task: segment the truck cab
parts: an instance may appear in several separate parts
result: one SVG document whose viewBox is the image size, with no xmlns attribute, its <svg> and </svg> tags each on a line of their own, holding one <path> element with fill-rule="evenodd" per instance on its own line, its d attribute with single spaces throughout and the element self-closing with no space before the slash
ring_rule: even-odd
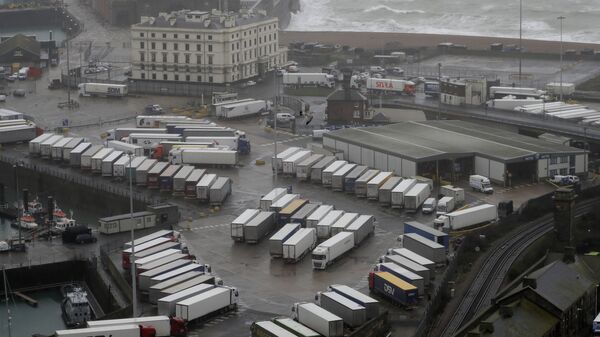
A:
<svg viewBox="0 0 600 337">
<path fill-rule="evenodd" d="M 328 250 L 324 248 L 320 247 L 316 247 L 314 251 L 312 253 L 312 258 L 313 268 L 316 269 L 325 269 L 329 262 L 329 257 Z"/>
<path fill-rule="evenodd" d="M 425 200 L 422 206 L 422 213 L 425 214 L 429 214 L 433 213 L 434 210 L 436 210 L 436 199 L 434 198 L 429 198 Z"/>
<path fill-rule="evenodd" d="M 471 188 L 475 191 L 478 191 L 482 193 L 491 194 L 494 192 L 493 188 L 489 179 L 489 178 L 479 175 L 471 175 L 469 178 L 469 184 Z"/>
<path fill-rule="evenodd" d="M 433 221 L 434 227 L 437 229 L 443 228 L 445 229 L 449 229 L 449 218 L 445 215 L 440 215 Z"/>
</svg>

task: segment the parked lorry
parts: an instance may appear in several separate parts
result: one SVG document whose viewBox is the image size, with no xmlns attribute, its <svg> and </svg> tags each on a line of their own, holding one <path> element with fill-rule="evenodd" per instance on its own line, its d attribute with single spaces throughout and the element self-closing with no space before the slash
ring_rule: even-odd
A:
<svg viewBox="0 0 600 337">
<path fill-rule="evenodd" d="M 151 278 L 149 283 L 149 287 L 142 289 L 148 292 L 151 287 L 162 282 L 166 281 L 178 276 L 194 271 L 201 272 L 205 272 L 209 269 L 207 266 L 194 262 L 181 267 L 159 275 L 155 276 Z"/>
<path fill-rule="evenodd" d="M 375 221 L 374 216 L 370 215 L 360 215 L 356 220 L 346 227 L 345 232 L 353 233 L 354 237 L 354 245 L 357 246 L 366 238 L 370 235 L 374 233 Z"/>
<path fill-rule="evenodd" d="M 300 224 L 294 223 L 289 223 L 285 225 L 278 231 L 269 239 L 269 245 L 270 255 L 277 258 L 283 256 L 283 243 L 288 239 L 294 235 L 300 228 Z"/>
<path fill-rule="evenodd" d="M 380 172 L 380 171 L 375 169 L 371 169 L 367 171 L 357 179 L 356 180 L 354 184 L 354 189 L 356 196 L 360 198 L 363 197 L 367 198 L 367 193 L 368 189 L 367 185 L 369 181 L 376 177 Z"/>
<path fill-rule="evenodd" d="M 313 303 L 295 303 L 292 308 L 292 318 L 323 335 L 327 337 L 341 337 L 344 335 L 343 322 L 342 318 L 324 309 Z"/>
<path fill-rule="evenodd" d="M 317 228 L 317 224 L 330 212 L 334 210 L 334 207 L 331 205 L 321 205 L 313 212 L 306 219 L 306 228 Z"/>
<path fill-rule="evenodd" d="M 397 304 L 404 306 L 412 306 L 417 302 L 418 294 L 418 288 L 388 272 L 371 272 L 369 275 L 369 289 L 374 292 L 379 294 L 391 300 Z"/>
<path fill-rule="evenodd" d="M 437 216 L 444 215 L 448 213 L 453 211 L 455 207 L 455 202 L 453 197 L 451 197 L 445 196 L 438 201 L 436 208 L 436 214 Z"/>
<path fill-rule="evenodd" d="M 377 200 L 379 194 L 379 190 L 389 179 L 393 177 L 393 172 L 381 172 L 368 182 L 367 183 L 367 198 L 370 200 Z"/>
<path fill-rule="evenodd" d="M 331 235 L 334 235 L 345 230 L 345 229 L 359 217 L 359 213 L 346 213 L 336 221 L 331 227 Z"/>
<path fill-rule="evenodd" d="M 216 174 L 205 174 L 196 185 L 196 197 L 199 201 L 204 202 L 209 201 L 210 195 L 210 190 L 211 186 L 215 183 L 218 178 Z"/>
<path fill-rule="evenodd" d="M 117 140 L 111 140 L 107 142 L 107 147 L 122 151 L 125 153 L 132 153 L 136 156 L 143 156 L 144 154 L 144 150 L 145 149 L 140 146 L 132 144 Z"/>
<path fill-rule="evenodd" d="M 321 183 L 322 181 L 322 174 L 323 170 L 329 166 L 335 161 L 336 161 L 336 157 L 334 156 L 325 156 L 318 162 L 311 167 L 310 174 L 310 181 L 314 183 Z"/>
<path fill-rule="evenodd" d="M 106 139 L 110 141 L 112 140 L 121 141 L 125 138 L 129 137 L 130 135 L 135 133 L 154 134 L 166 134 L 167 130 L 164 128 L 142 129 L 143 128 L 116 128 L 114 129 L 110 129 L 105 132 Z"/>
<path fill-rule="evenodd" d="M 218 285 L 222 284 L 222 280 L 214 276 L 207 273 L 202 273 L 202 274 L 193 278 L 178 284 L 166 289 L 161 290 L 158 297 L 159 299 L 179 293 L 187 289 L 203 284 Z M 174 305 L 177 301 L 173 305 L 171 309 L 171 315 L 173 315 L 175 311 Z M 162 314 L 161 312 L 158 313 Z"/>
<path fill-rule="evenodd" d="M 151 337 L 158 336 L 155 328 L 151 326 L 146 326 L 135 324 L 123 324 L 125 325 L 106 326 L 90 328 L 86 328 L 63 330 L 56 330 L 54 334 L 55 337 L 81 337 L 100 336 L 123 337 Z"/>
<path fill-rule="evenodd" d="M 316 226 L 317 232 L 317 237 L 320 239 L 325 239 L 331 237 L 331 226 L 339 219 L 343 216 L 345 212 L 341 210 L 332 210 L 324 217 L 318 222 Z"/>
<path fill-rule="evenodd" d="M 296 337 L 298 336 L 292 333 L 280 326 L 270 321 L 258 321 L 260 322 L 255 322 L 250 326 L 251 336 L 254 337 Z"/>
<path fill-rule="evenodd" d="M 157 299 L 158 314 L 163 315 L 172 316 L 176 314 L 176 304 L 179 302 L 205 292 L 211 290 L 215 288 L 215 284 L 205 283 L 201 283 L 167 296 Z"/>
<path fill-rule="evenodd" d="M 449 236 L 448 234 L 418 222 L 414 221 L 404 222 L 404 234 L 413 233 L 418 234 L 426 238 L 444 246 L 447 250 L 449 247 Z"/>
<path fill-rule="evenodd" d="M 131 133 L 127 138 L 127 143 L 137 145 L 144 149 L 144 154 L 147 155 L 151 154 L 152 149 L 159 145 L 163 141 L 182 141 L 183 139 L 181 135 L 177 134 L 166 134 L 145 133 L 140 132 L 136 133 Z M 144 129 L 140 129 L 140 131 L 144 131 Z"/>
<path fill-rule="evenodd" d="M 113 177 L 124 177 L 128 179 L 131 177 L 133 184 L 136 184 L 137 168 L 147 160 L 147 157 L 143 156 L 137 156 L 130 158 L 127 156 L 123 156 L 113 163 Z"/>
<path fill-rule="evenodd" d="M 375 271 L 381 271 L 388 272 L 393 275 L 409 283 L 417 288 L 417 292 L 419 296 L 424 295 L 425 291 L 425 283 L 424 279 L 420 275 L 416 274 L 411 271 L 396 264 L 391 262 L 380 263 L 375 265 Z"/>
<path fill-rule="evenodd" d="M 118 159 L 122 157 L 124 153 L 121 151 L 114 150 L 107 156 L 101 161 L 101 175 L 105 177 L 109 177 L 113 175 L 113 165 Z"/>
<path fill-rule="evenodd" d="M 28 147 L 29 149 L 29 154 L 34 156 L 37 155 L 37 156 L 41 155 L 41 143 L 45 141 L 51 137 L 55 135 L 51 133 L 44 133 L 29 141 Z"/>
<path fill-rule="evenodd" d="M 76 147 L 69 153 L 69 162 L 70 166 L 77 167 L 81 167 L 81 163 L 82 155 L 88 150 L 92 147 L 92 144 L 88 142 L 85 142 L 81 143 Z"/>
<path fill-rule="evenodd" d="M 369 320 L 378 316 L 379 314 L 379 301 L 376 300 L 352 288 L 345 285 L 337 284 L 333 284 L 328 287 L 328 290 L 336 293 L 366 308 L 366 319 Z"/>
<path fill-rule="evenodd" d="M 231 232 L 231 236 L 233 240 L 242 242 L 245 238 L 244 232 L 244 228 L 246 224 L 260 213 L 260 209 L 246 209 L 245 211 L 233 220 L 230 226 Z"/>
<path fill-rule="evenodd" d="M 489 194 L 493 193 L 493 188 L 489 179 L 489 178 L 479 175 L 471 175 L 469 178 L 469 184 L 471 188 L 475 191 L 478 191 L 484 193 Z"/>
<path fill-rule="evenodd" d="M 288 73 L 283 74 L 283 84 L 287 86 L 315 86 L 331 88 L 335 88 L 335 80 L 333 76 L 329 74 L 323 73 Z"/>
<path fill-rule="evenodd" d="M 103 83 L 82 83 L 78 85 L 78 87 L 80 96 L 92 96 L 115 97 L 122 97 L 127 96 L 128 92 L 128 86 L 126 85 L 113 84 Z"/>
<path fill-rule="evenodd" d="M 417 179 L 404 179 L 392 190 L 391 195 L 391 208 L 404 208 L 405 194 L 413 188 L 417 183 Z"/>
<path fill-rule="evenodd" d="M 272 167 L 273 171 L 278 170 L 276 171 L 281 172 L 283 169 L 283 160 L 288 158 L 297 152 L 301 151 L 301 148 L 297 147 L 291 147 L 279 153 L 275 156 L 272 157 Z"/>
<path fill-rule="evenodd" d="M 218 312 L 223 312 L 235 309 L 237 306 L 239 294 L 236 288 L 220 286 L 177 303 L 176 306 L 176 317 L 182 318 L 188 322 L 200 320 L 203 317 Z"/>
<path fill-rule="evenodd" d="M 74 138 L 71 137 L 65 137 L 60 140 L 51 146 L 51 158 L 55 161 L 62 161 L 63 157 L 62 158 L 63 150 L 64 146 L 68 143 Z M 2 137 L 2 131 L 6 129 L 7 128 L 1 128 L 0 126 L 0 137 Z"/>
<path fill-rule="evenodd" d="M 63 151 L 62 156 L 63 162 L 70 163 L 71 153 L 77 147 L 84 142 L 84 138 L 79 137 L 75 137 L 63 147 Z"/>
<path fill-rule="evenodd" d="M 547 93 L 547 94 L 552 95 L 556 97 L 563 95 L 566 96 L 570 96 L 574 94 L 575 90 L 575 84 L 573 83 L 561 82 L 563 83 L 557 82 L 554 82 L 546 84 L 545 89 Z"/>
<path fill-rule="evenodd" d="M 311 203 L 307 203 L 299 210 L 291 216 L 289 222 L 300 223 L 302 227 L 306 227 L 306 221 L 309 216 L 317 209 L 318 209 L 320 205 L 319 204 Z"/>
<path fill-rule="evenodd" d="M 136 128 L 161 128 L 161 123 L 182 122 L 188 122 L 193 120 L 197 121 L 189 117 L 173 115 L 140 115 L 136 117 Z"/>
<path fill-rule="evenodd" d="M 139 186 L 146 186 L 147 184 L 148 179 L 148 175 L 151 169 L 156 165 L 158 161 L 155 159 L 147 159 L 139 165 L 136 169 L 135 180 L 136 185 Z"/>
<path fill-rule="evenodd" d="M 312 155 L 296 165 L 296 176 L 298 180 L 305 181 L 310 179 L 310 174 L 313 166 L 323 159 L 325 155 L 319 154 L 312 154 Z"/>
<path fill-rule="evenodd" d="M 337 160 L 324 169 L 323 168 L 322 175 L 322 185 L 328 187 L 332 185 L 333 175 L 334 173 L 348 163 L 344 160 Z"/>
<path fill-rule="evenodd" d="M 156 284 L 150 287 L 148 293 L 148 301 L 152 304 L 157 304 L 159 299 L 163 297 L 161 295 L 161 291 L 173 287 L 200 276 L 204 275 L 204 272 L 193 270 L 195 271 L 190 271 L 171 278 L 162 282 Z"/>
<path fill-rule="evenodd" d="M 368 90 L 378 91 L 383 92 L 390 92 L 399 94 L 414 95 L 416 91 L 415 83 L 410 81 L 404 80 L 391 79 L 373 78 L 368 78 L 367 81 L 366 86 Z"/>
<path fill-rule="evenodd" d="M 357 179 L 365 173 L 368 169 L 368 167 L 363 165 L 361 165 L 354 167 L 354 169 L 344 177 L 344 191 L 347 193 L 355 193 L 355 183 Z"/>
<path fill-rule="evenodd" d="M 233 166 L 237 164 L 238 158 L 238 152 L 231 150 L 213 149 L 207 148 L 209 149 L 173 149 L 169 154 L 169 162 L 173 164 L 202 165 Z"/>
<path fill-rule="evenodd" d="M 186 179 L 184 183 L 184 194 L 185 198 L 191 199 L 192 198 L 196 198 L 196 187 L 199 182 L 206 173 L 206 169 L 193 169 L 193 170 Z"/>
<path fill-rule="evenodd" d="M 147 292 L 153 284 L 151 279 L 155 277 L 169 272 L 180 268 L 193 263 L 190 259 L 181 258 L 162 265 L 155 268 L 149 269 L 140 273 L 138 276 L 139 280 L 138 285 L 140 291 Z"/>
<path fill-rule="evenodd" d="M 335 315 L 336 315 L 343 319 L 344 324 L 354 328 L 363 325 L 366 321 L 366 308 L 363 306 L 333 291 L 328 291 L 326 292 L 319 292 L 316 296 L 316 301 L 319 306 Z"/>
<path fill-rule="evenodd" d="M 344 183 L 345 178 L 357 165 L 352 163 L 348 163 L 344 165 L 339 169 L 333 173 L 331 186 L 333 191 L 343 191 L 345 186 Z"/>
<path fill-rule="evenodd" d="M 131 241 L 124 243 L 124 247 L 127 248 L 131 247 L 133 245 L 139 245 L 146 242 L 153 240 L 160 237 L 166 237 L 171 239 L 175 241 L 179 239 L 179 232 L 172 230 L 162 229 L 164 230 L 158 230 L 152 233 L 136 239 L 133 242 Z"/>
<path fill-rule="evenodd" d="M 425 214 L 429 214 L 434 213 L 437 207 L 437 202 L 435 198 L 426 198 L 422 205 L 422 213 Z"/>
<path fill-rule="evenodd" d="M 103 160 L 111 154 L 114 150 L 110 148 L 103 148 L 95 154 L 91 159 L 91 172 L 94 173 L 101 173 L 102 171 L 102 164 Z M 122 156 L 122 151 L 121 154 Z"/>
<path fill-rule="evenodd" d="M 282 247 L 282 255 L 284 262 L 289 263 L 295 263 L 299 261 L 309 252 L 314 249 L 317 242 L 316 228 L 299 228 L 293 235 L 283 242 Z"/>
<path fill-rule="evenodd" d="M 379 188 L 378 195 L 379 204 L 387 207 L 391 206 L 391 197 L 392 191 L 403 179 L 400 177 L 392 176 Z"/>
<path fill-rule="evenodd" d="M 404 200 L 404 209 L 416 211 L 430 195 L 430 190 L 429 185 L 421 183 L 417 183 L 407 192 L 405 193 Z"/>
<path fill-rule="evenodd" d="M 354 247 L 354 233 L 350 232 L 340 232 L 317 246 L 312 253 L 312 263 L 314 269 L 327 269 L 325 268 Z"/>
<path fill-rule="evenodd" d="M 283 160 L 283 174 L 292 176 L 296 173 L 297 165 L 303 161 L 311 156 L 311 151 L 306 150 L 302 150 L 297 152 L 291 156 Z"/>
<path fill-rule="evenodd" d="M 130 261 L 130 256 L 135 249 L 135 254 L 136 260 L 141 258 L 141 253 L 152 250 L 150 248 L 161 246 L 166 243 L 172 242 L 170 238 L 164 237 L 161 237 L 145 242 L 134 247 L 129 247 L 123 250 L 121 256 L 122 254 L 122 269 L 129 269 L 131 264 Z M 153 253 L 157 253 L 161 251 L 161 250 L 156 251 L 152 249 Z M 172 246 L 168 248 L 173 248 Z"/>
<path fill-rule="evenodd" d="M 232 187 L 232 183 L 230 177 L 218 177 L 214 184 L 210 187 L 209 192 L 209 201 L 210 205 L 215 206 L 219 206 L 223 204 L 227 198 L 231 193 Z"/>
<path fill-rule="evenodd" d="M 420 235 L 415 233 L 406 233 L 402 235 L 402 242 L 403 248 L 406 248 L 430 260 L 439 265 L 446 263 L 446 247 L 438 243 Z"/>
<path fill-rule="evenodd" d="M 173 181 L 175 176 L 182 166 L 180 165 L 170 165 L 160 174 L 159 179 L 159 188 L 161 192 L 168 192 L 172 191 L 173 187 Z"/>
<path fill-rule="evenodd" d="M 275 213 L 262 211 L 247 223 L 244 227 L 244 238 L 247 243 L 257 243 L 266 235 L 274 229 L 275 223 Z"/>
<path fill-rule="evenodd" d="M 425 284 L 426 285 L 430 283 L 431 279 L 430 275 L 431 273 L 429 269 L 405 257 L 400 255 L 389 254 L 381 257 L 380 262 L 383 263 L 393 263 L 410 271 L 422 277 Z"/>
<path fill-rule="evenodd" d="M 273 202 L 269 209 L 269 210 L 274 212 L 277 213 L 290 204 L 290 203 L 299 198 L 299 194 L 286 194 L 277 200 L 277 201 Z"/>
<path fill-rule="evenodd" d="M 298 322 L 290 318 L 286 317 L 282 317 L 280 318 L 275 318 L 271 321 L 279 326 L 294 334 L 295 336 L 306 337 L 320 337 L 321 335 L 317 332 Z"/>
<path fill-rule="evenodd" d="M 180 196 L 184 195 L 185 191 L 185 185 L 186 181 L 190 174 L 194 171 L 194 167 L 192 166 L 185 165 L 181 167 L 181 168 L 174 177 L 173 180 L 173 195 L 176 196 Z"/>
<path fill-rule="evenodd" d="M 461 204 L 465 202 L 464 189 L 450 185 L 440 186 L 440 194 L 444 196 L 445 197 L 452 197 L 454 200 L 455 207 L 456 206 Z"/>
<path fill-rule="evenodd" d="M 219 106 L 216 110 L 216 117 L 224 119 L 230 119 L 248 117 L 252 116 L 259 115 L 268 111 L 271 109 L 269 102 L 262 100 L 252 100 L 254 101 L 241 102 L 233 103 Z"/>
<path fill-rule="evenodd" d="M 280 225 L 286 224 L 291 222 L 290 220 L 293 215 L 297 212 L 305 205 L 309 202 L 305 199 L 295 199 L 286 206 L 279 211 L 277 215 L 277 223 Z"/>
<path fill-rule="evenodd" d="M 154 328 L 156 337 L 183 337 L 187 335 L 187 328 L 185 322 L 181 319 L 176 317 L 160 316 L 147 316 L 145 317 L 140 317 L 120 319 L 89 321 L 86 322 L 88 328 L 98 328 L 102 327 L 109 328 L 114 326 L 129 325 L 135 325 Z M 134 337 L 144 337 L 141 334 Z M 117 337 L 119 335 L 113 335 L 113 337 Z"/>
<path fill-rule="evenodd" d="M 434 225 L 438 228 L 442 228 L 449 231 L 455 231 L 471 227 L 479 224 L 483 224 L 496 221 L 498 217 L 496 205 L 488 204 L 481 205 L 459 210 L 439 216 L 438 218 L 434 220 Z"/>
<path fill-rule="evenodd" d="M 265 195 L 260 199 L 259 206 L 261 210 L 266 211 L 270 210 L 271 205 L 282 197 L 287 194 L 287 189 L 285 188 L 275 188 Z"/>
<path fill-rule="evenodd" d="M 388 255 L 398 255 L 406 258 L 427 268 L 433 273 L 436 264 L 432 261 L 406 248 L 398 248 L 396 249 L 391 249 L 388 251 Z"/>
<path fill-rule="evenodd" d="M 52 136 L 48 138 L 40 143 L 40 153 L 42 158 L 50 158 L 52 153 L 51 148 L 52 150 L 52 146 L 63 138 L 65 138 L 61 135 L 52 135 Z"/>
</svg>

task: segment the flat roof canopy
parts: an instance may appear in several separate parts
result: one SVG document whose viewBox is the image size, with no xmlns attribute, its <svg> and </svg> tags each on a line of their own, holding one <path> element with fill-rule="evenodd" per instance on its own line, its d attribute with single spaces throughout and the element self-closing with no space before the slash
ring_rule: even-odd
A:
<svg viewBox="0 0 600 337">
<path fill-rule="evenodd" d="M 329 138 L 393 155 L 418 162 L 466 157 L 475 155 L 503 162 L 514 162 L 546 158 L 551 155 L 560 155 L 583 154 L 584 150 L 562 145 L 500 129 L 469 122 L 454 120 L 439 120 L 420 122 L 405 122 L 378 127 L 350 128 L 343 129 L 324 134 L 324 138 Z"/>
</svg>

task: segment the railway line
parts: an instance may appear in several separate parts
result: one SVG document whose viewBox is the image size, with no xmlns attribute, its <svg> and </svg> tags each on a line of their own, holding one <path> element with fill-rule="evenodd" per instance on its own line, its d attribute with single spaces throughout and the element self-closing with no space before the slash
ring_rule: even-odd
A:
<svg viewBox="0 0 600 337">
<path fill-rule="evenodd" d="M 506 240 L 487 256 L 475 278 L 466 293 L 463 297 L 457 309 L 441 334 L 442 337 L 449 337 L 453 336 L 459 331 L 460 327 L 481 310 L 491 303 L 491 301 L 500 288 L 505 276 L 513 263 L 520 254 L 533 243 L 546 234 L 553 230 L 553 218 L 552 214 L 548 214 L 537 219 L 526 225 L 526 229 L 513 236 L 509 236 Z M 577 203 L 575 211 L 577 217 L 589 211 L 600 202 L 600 198 L 595 198 Z"/>
</svg>

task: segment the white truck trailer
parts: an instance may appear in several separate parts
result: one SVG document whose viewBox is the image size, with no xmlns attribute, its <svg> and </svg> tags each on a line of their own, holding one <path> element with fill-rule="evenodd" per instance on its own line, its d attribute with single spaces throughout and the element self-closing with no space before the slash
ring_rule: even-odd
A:
<svg viewBox="0 0 600 337">
<path fill-rule="evenodd" d="M 359 217 L 359 213 L 345 213 L 342 217 L 337 220 L 331 227 L 331 235 L 334 235 L 345 230 L 347 227 Z"/>
<path fill-rule="evenodd" d="M 283 160 L 283 174 L 286 175 L 292 176 L 296 173 L 297 165 L 303 161 L 311 156 L 311 151 L 307 150 L 302 150 L 297 152 L 291 156 Z"/>
<path fill-rule="evenodd" d="M 224 119 L 230 119 L 247 117 L 259 115 L 270 110 L 270 105 L 267 101 L 263 100 L 252 100 L 254 101 L 238 102 L 218 106 L 216 110 L 216 117 Z"/>
<path fill-rule="evenodd" d="M 328 337 L 340 337 L 344 335 L 343 322 L 342 318 L 328 311 L 313 303 L 295 303 L 292 308 L 292 317 L 302 324 L 316 331 L 322 335 Z"/>
<path fill-rule="evenodd" d="M 386 181 L 379 189 L 378 194 L 378 200 L 380 205 L 388 207 L 391 206 L 391 199 L 392 191 L 404 178 L 393 176 Z"/>
<path fill-rule="evenodd" d="M 144 148 L 138 145 L 132 144 L 117 140 L 112 140 L 107 142 L 107 147 L 127 153 L 131 152 L 132 153 L 136 156 L 143 156 L 144 154 Z"/>
<path fill-rule="evenodd" d="M 357 246 L 366 238 L 370 235 L 374 233 L 375 221 L 375 217 L 371 215 L 360 215 L 356 220 L 346 227 L 344 231 L 347 232 L 353 233 L 354 237 L 354 245 Z"/>
<path fill-rule="evenodd" d="M 275 233 L 269 240 L 269 247 L 270 255 L 277 258 L 283 256 L 283 243 L 295 234 L 300 228 L 300 224 L 296 223 L 288 223 Z"/>
<path fill-rule="evenodd" d="M 291 147 L 287 149 L 277 154 L 277 155 L 272 157 L 271 162 L 273 171 L 278 170 L 276 171 L 281 172 L 283 169 L 283 160 L 288 158 L 297 152 L 301 151 L 301 148 L 297 147 Z"/>
<path fill-rule="evenodd" d="M 316 224 L 317 234 L 318 239 L 325 239 L 331 237 L 331 228 L 333 224 L 343 216 L 345 212 L 341 210 L 332 210 L 320 221 Z"/>
<path fill-rule="evenodd" d="M 114 150 L 107 156 L 101 161 L 101 175 L 107 177 L 108 177 L 112 176 L 113 172 L 113 164 L 120 158 L 124 155 L 123 151 Z"/>
<path fill-rule="evenodd" d="M 299 199 L 300 195 L 298 194 L 288 194 L 286 193 L 280 198 L 274 202 L 273 202 L 269 208 L 269 211 L 274 211 L 272 212 L 278 213 L 292 202 L 297 199 Z"/>
<path fill-rule="evenodd" d="M 183 196 L 185 193 L 185 187 L 186 181 L 189 176 L 195 169 L 193 166 L 185 165 L 176 174 L 173 179 L 173 196 Z"/>
<path fill-rule="evenodd" d="M 51 146 L 51 158 L 55 161 L 62 161 L 63 157 L 62 158 L 63 150 L 64 146 L 68 143 L 74 138 L 71 137 L 65 137 L 60 140 Z M 5 128 L 0 128 L 0 131 L 4 129 Z"/>
<path fill-rule="evenodd" d="M 337 284 L 333 284 L 328 287 L 328 290 L 335 292 L 365 307 L 366 309 L 366 315 L 367 321 L 379 315 L 379 301 L 376 300 L 352 288 L 345 285 Z"/>
<path fill-rule="evenodd" d="M 328 187 L 332 185 L 333 174 L 342 167 L 347 164 L 347 161 L 343 160 L 339 160 L 335 161 L 327 167 L 322 171 L 322 185 Z"/>
<path fill-rule="evenodd" d="M 434 225 L 439 228 L 442 227 L 444 230 L 455 231 L 471 227 L 479 224 L 483 224 L 496 221 L 498 217 L 496 205 L 488 204 L 484 204 L 482 205 L 476 206 L 460 210 L 443 215 L 434 220 Z"/>
<path fill-rule="evenodd" d="M 209 201 L 210 195 L 210 187 L 215 183 L 218 178 L 216 174 L 205 174 L 196 185 L 196 197 L 202 202 Z"/>
<path fill-rule="evenodd" d="M 314 269 L 327 269 L 325 268 L 354 247 L 354 233 L 348 232 L 340 232 L 322 243 L 315 248 L 312 253 L 312 263 Z"/>
<path fill-rule="evenodd" d="M 368 90 L 386 92 L 391 92 L 401 94 L 413 95 L 416 91 L 415 87 L 415 83 L 410 81 L 404 80 L 393 79 L 373 78 L 368 78 L 367 80 L 366 87 Z"/>
<path fill-rule="evenodd" d="M 285 188 L 275 188 L 261 198 L 259 204 L 260 209 L 264 211 L 268 211 L 273 203 L 280 199 L 282 197 L 287 194 L 287 189 Z"/>
<path fill-rule="evenodd" d="M 310 175 L 312 167 L 324 158 L 324 154 L 314 154 L 309 157 L 296 165 L 296 176 L 298 180 L 305 181 L 310 179 Z"/>
<path fill-rule="evenodd" d="M 283 261 L 287 263 L 295 263 L 299 261 L 309 252 L 314 249 L 317 242 L 316 228 L 301 228 L 289 238 L 282 244 Z"/>
<path fill-rule="evenodd" d="M 367 320 L 366 309 L 365 307 L 333 291 L 328 291 L 326 292 L 321 292 L 317 293 L 317 304 L 321 306 L 324 309 L 342 318 L 345 325 L 352 327 L 358 327 L 364 324 Z"/>
<path fill-rule="evenodd" d="M 161 298 L 157 300 L 158 313 L 161 315 L 165 315 L 170 316 L 175 314 L 176 310 L 176 303 L 186 299 L 215 288 L 215 285 L 211 284 L 202 283 Z"/>
<path fill-rule="evenodd" d="M 237 164 L 238 158 L 238 152 L 232 150 L 212 149 L 209 148 L 205 149 L 174 149 L 169 152 L 169 162 L 173 164 L 204 165 L 233 166 Z"/>
<path fill-rule="evenodd" d="M 446 196 L 453 197 L 455 202 L 455 205 L 459 205 L 463 203 L 465 199 L 464 189 L 459 187 L 455 187 L 451 185 L 440 186 L 440 193 L 441 195 Z"/>
<path fill-rule="evenodd" d="M 415 233 L 407 233 L 402 235 L 402 241 L 403 247 L 408 249 L 438 264 L 444 264 L 446 261 L 446 248 L 442 245 L 438 243 L 420 235 Z"/>
<path fill-rule="evenodd" d="M 227 310 L 234 310 L 237 306 L 239 293 L 236 288 L 220 286 L 179 302 L 176 305 L 176 317 L 182 318 L 188 322 L 199 320 L 203 317 L 216 312 L 223 312 Z"/>
<path fill-rule="evenodd" d="M 430 270 L 427 268 L 405 257 L 400 255 L 389 254 L 382 256 L 380 261 L 383 262 L 393 263 L 402 267 L 422 277 L 426 285 L 430 283 L 431 278 L 430 277 Z"/>
<path fill-rule="evenodd" d="M 336 157 L 334 156 L 325 156 L 318 162 L 311 167 L 310 172 L 310 181 L 313 183 L 321 183 L 322 181 L 322 174 L 323 170 L 333 163 L 336 159 Z"/>
<path fill-rule="evenodd" d="M 50 158 L 52 154 L 52 146 L 59 141 L 64 138 L 62 135 L 52 135 L 52 136 L 48 138 L 40 143 L 40 153 L 42 158 Z"/>
<path fill-rule="evenodd" d="M 362 197 L 367 197 L 368 185 L 367 187 L 368 182 L 377 176 L 380 172 L 381 171 L 374 169 L 372 169 L 367 171 L 363 174 L 357 179 L 355 180 L 354 187 L 354 191 L 357 197 L 361 198 Z"/>
<path fill-rule="evenodd" d="M 391 195 L 391 208 L 400 208 L 404 207 L 404 198 L 406 193 L 412 189 L 417 183 L 417 179 L 404 179 L 392 190 Z"/>
<path fill-rule="evenodd" d="M 95 154 L 91 159 L 91 169 L 92 173 L 101 173 L 102 171 L 102 164 L 103 160 L 109 156 L 114 150 L 110 148 L 103 148 Z"/>
<path fill-rule="evenodd" d="M 51 133 L 45 133 L 29 141 L 28 147 L 29 149 L 29 154 L 32 155 L 40 155 L 41 153 L 40 147 L 41 143 L 45 141 L 51 137 L 55 135 Z"/>
<path fill-rule="evenodd" d="M 405 194 L 404 199 L 404 209 L 409 210 L 416 211 L 430 195 L 431 191 L 428 184 L 421 183 L 417 183 Z"/>
<path fill-rule="evenodd" d="M 167 316 L 148 316 L 144 317 L 140 317 L 120 319 L 116 319 L 92 321 L 87 321 L 86 323 L 88 328 L 102 328 L 100 327 L 108 328 L 116 326 L 127 325 L 132 324 L 148 328 L 152 328 L 156 331 L 154 336 L 159 337 L 182 335 L 186 335 L 187 331 L 184 321 L 175 317 L 171 318 Z M 144 337 L 143 332 L 137 336 Z M 121 335 L 113 335 L 111 336 L 116 337 Z"/>
<path fill-rule="evenodd" d="M 284 73 L 283 76 L 283 84 L 287 86 L 315 86 L 331 88 L 335 87 L 335 80 L 333 76 L 329 74 L 325 73 Z"/>
<path fill-rule="evenodd" d="M 128 92 L 128 86 L 126 85 L 113 84 L 103 83 L 82 83 L 78 85 L 78 87 L 80 96 L 91 96 L 114 97 L 122 97 L 127 96 Z"/>
<path fill-rule="evenodd" d="M 86 152 L 92 145 L 91 143 L 87 142 L 83 142 L 69 152 L 69 164 L 70 166 L 79 167 L 81 166 L 81 160 L 82 154 Z"/>
<path fill-rule="evenodd" d="M 347 163 L 339 169 L 333 173 L 331 186 L 333 191 L 343 191 L 344 189 L 344 184 L 345 178 L 357 165 L 353 163 Z"/>
<path fill-rule="evenodd" d="M 433 273 L 436 264 L 432 261 L 406 248 L 398 248 L 396 249 L 389 249 L 388 254 L 394 255 L 398 255 L 406 258 L 427 268 Z"/>
<path fill-rule="evenodd" d="M 388 272 L 401 279 L 411 284 L 416 287 L 419 295 L 420 296 L 424 295 L 425 291 L 425 283 L 423 278 L 417 274 L 413 273 L 413 272 L 394 263 L 384 262 L 376 265 L 375 270 L 378 271 Z"/>
<path fill-rule="evenodd" d="M 260 213 L 260 209 L 246 209 L 245 211 L 233 220 L 230 226 L 231 232 L 231 236 L 233 240 L 243 242 L 245 237 L 244 234 L 244 228 L 246 224 Z"/>
<path fill-rule="evenodd" d="M 446 214 L 453 211 L 455 207 L 455 202 L 453 197 L 445 196 L 440 199 L 437 204 L 436 209 L 436 214 L 437 216 Z"/>
<path fill-rule="evenodd" d="M 330 212 L 334 210 L 334 207 L 331 205 L 321 205 L 311 214 L 307 217 L 306 222 L 306 228 L 314 228 L 316 229 L 318 223 Z"/>
<path fill-rule="evenodd" d="M 78 137 L 74 137 L 72 140 L 63 146 L 62 151 L 63 151 L 62 156 L 63 161 L 69 163 L 70 161 L 70 157 L 71 151 L 78 147 L 78 146 L 84 142 L 84 138 Z"/>
<path fill-rule="evenodd" d="M 247 243 L 257 243 L 266 235 L 274 229 L 275 223 L 275 213 L 271 212 L 265 212 L 261 212 L 248 222 L 244 227 L 244 238 Z"/>
</svg>

